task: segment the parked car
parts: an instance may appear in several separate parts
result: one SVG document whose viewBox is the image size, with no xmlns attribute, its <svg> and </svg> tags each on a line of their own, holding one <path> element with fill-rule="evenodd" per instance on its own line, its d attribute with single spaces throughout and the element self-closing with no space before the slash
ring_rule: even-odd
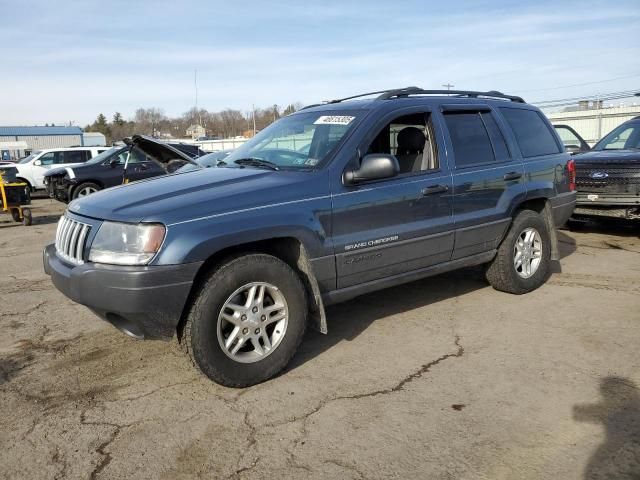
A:
<svg viewBox="0 0 640 480">
<path fill-rule="evenodd" d="M 82 165 L 56 169 L 45 174 L 44 184 L 50 197 L 65 203 L 77 198 L 86 196 L 107 188 L 122 184 L 166 174 L 175 171 L 187 163 L 181 154 L 186 154 L 189 160 L 206 154 L 196 146 L 177 143 L 165 143 L 146 137 L 140 136 L 125 140 L 125 146 L 112 148 Z"/>
<path fill-rule="evenodd" d="M 574 156 L 576 164 L 576 184 L 578 193 L 574 219 L 593 217 L 610 217 L 640 220 L 640 117 L 635 117 L 617 127 L 598 142 L 591 151 Z"/>
<path fill-rule="evenodd" d="M 559 125 L 553 125 L 560 138 L 564 146 L 566 151 L 572 154 L 587 152 L 591 149 L 587 143 L 578 133 L 575 129 L 567 125 L 557 124 Z"/>
<path fill-rule="evenodd" d="M 44 268 L 57 288 L 127 334 L 140 339 L 170 339 L 176 335 L 197 366 L 212 380 L 231 387 L 245 387 L 271 378 L 286 366 L 301 342 L 308 323 L 326 334 L 325 306 L 387 287 L 464 267 L 485 265 L 487 281 L 498 290 L 524 295 L 546 282 L 552 259 L 558 259 L 555 228 L 567 220 L 575 207 L 574 164 L 544 114 L 521 99 L 496 92 L 433 91 L 410 88 L 378 92 L 374 99 L 343 100 L 307 107 L 274 123 L 228 155 L 223 166 L 156 178 L 72 201 L 59 223 L 55 242 L 44 249 Z M 313 136 L 308 154 L 295 150 L 295 140 L 303 132 Z"/>
<path fill-rule="evenodd" d="M 108 147 L 71 147 L 69 148 L 58 148 L 39 150 L 22 159 L 18 163 L 11 165 L 0 165 L 0 169 L 12 169 L 19 181 L 26 182 L 32 191 L 44 189 L 44 175 L 51 169 L 70 166 L 85 163 L 105 151 Z"/>
</svg>

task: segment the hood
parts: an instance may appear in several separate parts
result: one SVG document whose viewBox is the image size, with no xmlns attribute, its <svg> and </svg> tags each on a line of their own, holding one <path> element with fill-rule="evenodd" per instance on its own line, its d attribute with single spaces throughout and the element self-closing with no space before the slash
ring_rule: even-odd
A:
<svg viewBox="0 0 640 480">
<path fill-rule="evenodd" d="M 74 201 L 68 206 L 71 212 L 94 218 L 132 223 L 145 222 L 159 222 L 167 224 L 260 206 L 323 195 L 328 191 L 328 181 L 318 181 L 319 172 L 306 172 L 272 171 L 254 168 L 232 168 L 208 168 L 190 172 L 167 175 L 104 190 Z"/>
<path fill-rule="evenodd" d="M 124 143 L 131 147 L 135 146 L 154 159 L 164 165 L 173 160 L 179 159 L 192 164 L 197 165 L 194 159 L 200 156 L 201 152 L 198 147 L 190 145 L 170 144 L 158 141 L 150 137 L 139 135 L 135 135 L 131 138 L 125 138 Z"/>
<path fill-rule="evenodd" d="M 640 150 L 593 150 L 591 151 L 571 156 L 575 161 L 577 166 L 584 164 L 617 164 L 640 163 Z"/>
<path fill-rule="evenodd" d="M 62 176 L 66 174 L 66 168 L 62 167 L 63 168 L 56 168 L 45 172 L 44 177 Z"/>
</svg>

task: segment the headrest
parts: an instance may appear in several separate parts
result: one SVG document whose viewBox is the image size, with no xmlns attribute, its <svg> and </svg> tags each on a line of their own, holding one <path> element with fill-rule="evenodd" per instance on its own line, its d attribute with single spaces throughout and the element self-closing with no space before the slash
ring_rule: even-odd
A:
<svg viewBox="0 0 640 480">
<path fill-rule="evenodd" d="M 425 141 L 425 135 L 421 129 L 414 127 L 406 127 L 398 133 L 397 139 L 398 147 L 397 149 L 398 153 L 404 153 L 408 152 L 415 153 L 420 152 L 424 149 Z"/>
</svg>

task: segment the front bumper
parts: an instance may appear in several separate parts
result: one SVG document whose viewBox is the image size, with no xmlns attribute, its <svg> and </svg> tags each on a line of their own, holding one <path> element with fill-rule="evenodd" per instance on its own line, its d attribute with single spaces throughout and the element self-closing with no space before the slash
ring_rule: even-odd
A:
<svg viewBox="0 0 640 480">
<path fill-rule="evenodd" d="M 56 256 L 55 245 L 46 246 L 43 253 L 44 270 L 50 276 L 56 288 L 72 300 L 87 307 L 100 317 L 133 337 L 148 339 L 171 339 L 175 333 L 196 274 L 203 262 L 163 266 L 121 266 L 87 263 L 80 265 L 70 265 Z"/>
<path fill-rule="evenodd" d="M 610 193 L 601 193 L 579 192 L 575 211 L 575 215 L 579 216 L 598 217 L 606 217 L 626 219 L 640 219 L 640 193 L 634 194 Z"/>
<path fill-rule="evenodd" d="M 59 180 L 55 178 L 46 178 L 45 176 L 44 185 L 46 190 L 49 197 L 65 203 L 68 203 L 70 199 L 70 191 L 72 185 L 68 183 L 63 180 Z"/>
<path fill-rule="evenodd" d="M 640 207 L 640 193 L 635 194 L 590 192 L 584 191 L 579 191 L 578 193 L 577 202 L 578 206 L 583 206 L 588 208 L 601 207 L 599 206 L 608 207 Z"/>
</svg>

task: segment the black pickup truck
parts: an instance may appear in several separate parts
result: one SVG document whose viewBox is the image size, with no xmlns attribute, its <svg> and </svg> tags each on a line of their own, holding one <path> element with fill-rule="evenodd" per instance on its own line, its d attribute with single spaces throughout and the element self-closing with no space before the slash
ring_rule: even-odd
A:
<svg viewBox="0 0 640 480">
<path fill-rule="evenodd" d="M 302 340 L 307 323 L 326 334 L 325 306 L 377 290 L 463 267 L 485 265 L 487 281 L 498 290 L 521 295 L 542 285 L 549 275 L 551 259 L 558 259 L 556 230 L 573 212 L 576 197 L 574 163 L 542 112 L 517 97 L 494 92 L 434 91 L 410 87 L 355 96 L 305 108 L 272 124 L 224 159 L 224 164 L 132 183 L 72 201 L 59 223 L 55 241 L 44 250 L 44 267 L 59 290 L 129 335 L 146 339 L 178 337 L 196 365 L 210 378 L 229 387 L 249 386 L 274 376 L 286 366 Z"/>
<path fill-rule="evenodd" d="M 640 220 L 640 117 L 635 117 L 617 127 L 598 142 L 591 151 L 575 155 L 576 170 L 577 204 L 574 217 L 578 220 L 582 217 L 611 217 Z"/>
</svg>

